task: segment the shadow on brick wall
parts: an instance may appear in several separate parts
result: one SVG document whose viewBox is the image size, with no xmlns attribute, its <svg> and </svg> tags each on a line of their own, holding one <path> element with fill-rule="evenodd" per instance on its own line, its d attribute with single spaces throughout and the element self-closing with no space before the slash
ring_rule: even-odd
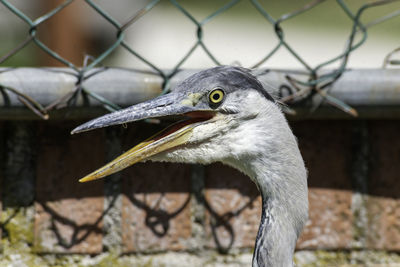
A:
<svg viewBox="0 0 400 267">
<path fill-rule="evenodd" d="M 366 234 L 366 247 L 395 250 L 400 248 L 400 234 L 397 228 L 400 215 L 396 212 L 400 202 L 398 173 L 400 173 L 400 143 L 397 139 L 399 124 L 395 121 L 370 121 L 360 124 L 350 121 L 304 121 L 290 123 L 299 143 L 309 174 L 310 220 L 298 244 L 299 249 L 326 249 L 351 248 L 354 243 L 354 222 L 359 219 L 354 215 L 354 192 L 359 192 L 354 175 L 365 175 L 366 185 L 365 192 L 369 197 L 365 205 L 366 210 L 375 217 L 367 222 L 366 231 L 372 229 L 375 235 Z M 251 180 L 232 168 L 216 163 L 203 168 L 202 187 L 197 189 L 202 197 L 193 203 L 192 165 L 157 163 L 141 163 L 127 169 L 119 174 L 120 196 L 122 196 L 121 215 L 122 250 L 127 253 L 193 249 L 194 232 L 193 223 L 200 225 L 204 230 L 200 240 L 205 247 L 217 249 L 224 253 L 233 248 L 252 248 L 258 227 L 261 205 L 259 193 Z M 34 246 L 38 252 L 75 253 L 100 253 L 103 249 L 102 240 L 105 233 L 103 228 L 104 218 L 114 206 L 116 197 L 105 204 L 105 185 L 103 180 L 83 184 L 76 182 L 79 178 L 103 165 L 110 157 L 106 142 L 107 136 L 104 129 L 72 136 L 68 132 L 81 122 L 35 122 L 36 134 L 32 135 L 30 143 L 36 143 L 36 153 L 32 153 L 36 166 L 34 202 Z M 120 150 L 125 151 L 160 128 L 153 124 L 137 123 L 124 128 L 119 126 L 117 139 L 121 140 Z M 193 213 L 197 206 L 202 206 L 202 218 L 197 218 Z M 10 213 L 8 218 L 3 219 L 3 225 L 13 219 L 18 210 L 18 204 L 14 213 Z M 353 169 L 366 167 L 359 173 Z M 367 132 L 363 138 L 360 133 Z"/>
</svg>

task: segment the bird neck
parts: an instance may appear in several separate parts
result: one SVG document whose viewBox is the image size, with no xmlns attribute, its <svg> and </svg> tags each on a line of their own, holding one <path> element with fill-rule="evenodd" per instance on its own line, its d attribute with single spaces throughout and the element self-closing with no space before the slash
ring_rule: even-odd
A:
<svg viewBox="0 0 400 267">
<path fill-rule="evenodd" d="M 263 197 L 261 220 L 255 243 L 255 248 L 253 256 L 253 267 L 269 266 L 272 267 L 278 266 L 279 267 L 289 267 L 293 266 L 293 258 L 295 245 L 297 238 L 297 236 L 291 227 L 282 218 L 276 210 L 274 201 Z"/>
<path fill-rule="evenodd" d="M 308 217 L 307 177 L 305 167 L 296 143 L 294 139 L 292 146 L 289 142 L 285 142 L 284 146 L 276 148 L 281 153 L 274 153 L 274 159 L 258 157 L 251 163 L 251 177 L 256 184 L 262 196 L 262 208 L 261 221 L 256 240 L 255 249 L 253 257 L 253 267 L 264 266 L 293 266 L 293 258 L 296 242 Z"/>
<path fill-rule="evenodd" d="M 293 258 L 296 242 L 308 217 L 308 206 L 307 173 L 295 138 L 285 120 L 282 119 L 277 121 L 269 127 L 278 127 L 277 131 L 269 131 L 277 134 L 272 135 L 264 134 L 258 134 L 249 140 L 256 140 L 257 146 L 254 144 L 246 144 L 254 148 L 252 156 L 247 155 L 245 159 L 239 159 L 232 165 L 239 169 L 246 174 L 255 182 L 262 196 L 262 208 L 261 221 L 256 240 L 255 249 L 253 257 L 253 267 L 265 266 L 282 267 L 293 266 Z"/>
<path fill-rule="evenodd" d="M 272 261 L 273 258 L 277 258 L 270 254 L 274 245 L 269 242 L 269 236 L 271 232 L 273 224 L 272 222 L 273 218 L 271 211 L 267 202 L 263 198 L 262 209 L 261 220 L 255 244 L 255 248 L 253 256 L 253 267 L 268 266 L 274 266 L 275 262 Z M 285 256 L 286 260 L 287 258 L 291 259 L 290 250 L 285 253 L 290 254 Z"/>
</svg>

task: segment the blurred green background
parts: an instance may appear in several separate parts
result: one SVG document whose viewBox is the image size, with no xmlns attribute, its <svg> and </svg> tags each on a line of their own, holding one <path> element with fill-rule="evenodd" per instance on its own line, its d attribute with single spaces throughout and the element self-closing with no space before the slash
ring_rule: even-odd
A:
<svg viewBox="0 0 400 267">
<path fill-rule="evenodd" d="M 250 1 L 241 1 L 230 9 L 218 15 L 204 26 L 204 42 L 208 48 L 222 64 L 239 64 L 249 68 L 272 50 L 278 43 L 273 27 L 254 7 Z M 78 66 L 82 66 L 85 55 L 97 57 L 115 42 L 117 29 L 95 11 L 84 1 L 76 1 L 37 27 L 38 38 L 51 49 Z M 161 1 L 153 9 L 127 28 L 125 40 L 133 50 L 158 67 L 165 69 L 173 68 L 182 57 L 187 53 L 197 40 L 195 24 L 169 1 Z M 309 65 L 314 66 L 338 55 L 343 51 L 352 28 L 353 23 L 336 1 L 328 0 L 309 10 L 282 23 L 285 40 Z M 400 46 L 400 15 L 380 24 L 369 28 L 367 42 L 351 54 L 348 67 L 353 68 L 372 68 L 381 67 L 385 56 L 391 51 Z M 28 37 L 29 26 L 0 3 L 0 57 L 5 55 Z M 63 66 L 51 58 L 32 42 L 22 50 L 1 63 L 1 66 Z M 117 2 L 104 0 L 92 1 L 97 4 L 116 20 L 122 24 L 150 2 L 141 0 L 135 1 L 122 0 Z M 9 2 L 33 20 L 39 17 L 65 1 L 55 0 L 10 0 Z M 230 1 L 202 1 L 186 0 L 177 2 L 197 20 L 200 21 Z M 103 62 L 105 65 L 135 68 L 149 68 L 147 65 L 124 49 L 119 47 Z M 283 15 L 305 6 L 310 1 L 286 1 L 259 1 L 263 7 L 276 20 Z M 282 46 L 263 66 L 270 68 L 298 68 L 302 65 Z M 400 1 L 395 1 L 386 5 L 370 8 L 362 15 L 361 20 L 364 24 L 400 10 Z M 201 68 L 215 65 L 201 48 L 197 48 L 192 56 L 183 64 L 181 68 Z M 354 13 L 367 1 L 353 0 L 345 2 Z M 338 66 L 334 64 L 329 67 Z"/>
</svg>

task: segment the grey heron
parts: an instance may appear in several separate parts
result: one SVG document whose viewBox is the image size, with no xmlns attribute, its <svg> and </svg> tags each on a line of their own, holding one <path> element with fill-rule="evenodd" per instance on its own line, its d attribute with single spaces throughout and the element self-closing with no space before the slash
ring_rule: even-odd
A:
<svg viewBox="0 0 400 267">
<path fill-rule="evenodd" d="M 74 129 L 74 133 L 151 118 L 180 115 L 185 119 L 176 123 L 134 147 L 103 167 L 79 180 L 83 182 L 101 178 L 123 169 L 137 162 L 146 160 L 159 161 L 208 164 L 214 162 L 221 162 L 239 170 L 248 176 L 256 185 L 262 196 L 262 207 L 261 220 L 255 243 L 252 266 L 293 266 L 293 258 L 296 242 L 308 217 L 307 174 L 296 140 L 278 104 L 265 89 L 260 82 L 249 70 L 237 67 L 221 66 L 199 72 L 186 79 L 170 93 L 107 115 L 92 120 Z"/>
</svg>

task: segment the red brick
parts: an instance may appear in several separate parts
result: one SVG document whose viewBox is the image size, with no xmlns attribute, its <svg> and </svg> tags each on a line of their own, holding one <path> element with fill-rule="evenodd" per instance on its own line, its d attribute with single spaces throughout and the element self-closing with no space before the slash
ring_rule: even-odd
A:
<svg viewBox="0 0 400 267">
<path fill-rule="evenodd" d="M 35 249 L 40 252 L 77 253 L 98 253 L 102 251 L 102 221 L 104 200 L 103 195 L 103 180 L 83 184 L 78 182 L 78 179 L 104 164 L 104 137 L 102 131 L 98 131 L 71 136 L 69 133 L 75 124 L 65 124 L 61 127 L 51 124 L 41 127 L 37 168 L 35 215 Z"/>
<path fill-rule="evenodd" d="M 123 181 L 122 228 L 123 252 L 146 252 L 170 250 L 182 250 L 187 248 L 188 241 L 191 237 L 190 179 L 190 165 L 159 163 L 140 163 L 129 168 L 122 173 Z"/>
<path fill-rule="evenodd" d="M 368 237 L 368 248 L 374 249 L 391 250 L 400 250 L 400 200 L 399 196 L 400 180 L 400 141 L 399 137 L 400 127 L 399 121 L 378 121 L 370 123 L 370 134 L 371 154 L 373 158 L 371 160 L 371 173 L 369 183 L 368 213 L 369 229 L 367 233 Z"/>
<path fill-rule="evenodd" d="M 349 164 L 351 157 L 351 122 L 335 121 L 308 121 L 292 123 L 293 130 L 299 141 L 299 145 L 307 168 L 309 172 L 309 178 L 308 178 L 310 210 L 309 211 L 309 220 L 299 240 L 298 245 L 298 249 L 339 249 L 351 247 L 353 236 L 353 218 L 351 210 L 352 195 L 351 186 L 351 178 L 349 172 Z"/>
<path fill-rule="evenodd" d="M 253 247 L 257 233 L 260 221 L 261 209 L 261 198 L 255 184 L 246 176 L 233 168 L 219 164 L 214 164 L 206 167 L 205 189 L 206 211 L 206 223 L 207 245 L 212 248 L 218 248 L 224 250 L 232 248 L 238 248 Z"/>
<path fill-rule="evenodd" d="M 400 200 L 386 197 L 372 196 L 368 198 L 368 222 L 369 222 L 367 234 L 367 248 L 374 249 L 383 250 L 400 251 Z"/>
<path fill-rule="evenodd" d="M 351 191 L 326 189 L 322 188 L 310 188 L 309 193 L 309 219 L 299 239 L 297 246 L 298 249 L 338 249 L 351 248 L 353 230 L 352 225 L 351 200 L 352 195 Z"/>
</svg>

